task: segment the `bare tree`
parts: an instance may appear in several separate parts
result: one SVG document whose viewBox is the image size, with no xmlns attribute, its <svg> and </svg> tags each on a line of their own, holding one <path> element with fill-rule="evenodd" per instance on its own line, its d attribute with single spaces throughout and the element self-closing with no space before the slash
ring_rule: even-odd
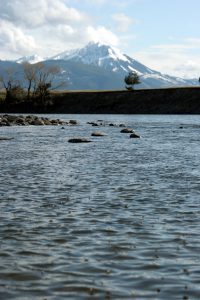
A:
<svg viewBox="0 0 200 300">
<path fill-rule="evenodd" d="M 30 101 L 31 97 L 31 93 L 33 93 L 36 88 L 37 74 L 39 68 L 38 64 L 30 64 L 29 62 L 25 62 L 21 65 L 23 65 L 24 77 L 27 82 L 27 100 Z"/>
<path fill-rule="evenodd" d="M 50 94 L 50 91 L 58 88 L 62 86 L 63 84 L 62 82 L 57 85 L 55 85 L 55 79 L 58 74 L 59 74 L 60 70 L 60 68 L 56 66 L 45 66 L 45 65 L 40 63 L 37 74 L 36 83 L 35 96 L 39 98 L 40 101 L 44 104 Z"/>
<path fill-rule="evenodd" d="M 11 68 L 4 70 L 4 75 L 1 75 L 0 78 L 0 87 L 4 88 L 6 92 L 5 102 L 10 102 L 14 99 L 21 98 L 23 93 L 23 89 L 21 87 L 19 79 L 16 78 L 18 78 L 18 74 L 14 69 Z"/>
<path fill-rule="evenodd" d="M 15 68 L 11 68 L 4 71 L 0 77 L 0 88 L 5 89 L 6 93 L 6 99 L 5 99 L 7 103 L 19 101 L 26 101 L 24 100 L 30 101 L 39 102 L 44 105 L 45 105 L 50 98 L 50 91 L 58 88 L 63 86 L 64 82 L 59 82 L 57 85 L 55 84 L 57 75 L 59 74 L 60 70 L 57 66 L 49 66 L 42 62 L 34 64 L 30 64 L 29 62 L 23 62 L 22 67 L 23 71 L 16 72 Z M 24 90 L 19 80 L 23 76 L 25 83 L 23 84 Z"/>
<path fill-rule="evenodd" d="M 60 70 L 57 66 L 47 66 L 42 62 L 37 63 L 35 64 L 31 64 L 27 62 L 26 61 L 23 65 L 24 75 L 25 79 L 27 82 L 27 97 L 28 101 L 32 98 L 38 98 L 43 104 L 48 96 L 49 96 L 50 90 L 56 89 L 62 86 L 63 84 L 64 83 L 60 83 L 56 86 L 53 84 L 55 80 L 56 75 L 59 74 Z"/>
</svg>

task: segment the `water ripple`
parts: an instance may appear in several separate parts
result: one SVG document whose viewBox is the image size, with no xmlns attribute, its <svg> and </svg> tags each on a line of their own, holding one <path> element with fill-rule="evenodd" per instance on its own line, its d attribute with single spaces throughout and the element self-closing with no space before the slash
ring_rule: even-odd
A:
<svg viewBox="0 0 200 300">
<path fill-rule="evenodd" d="M 106 122 L 123 123 L 139 132 L 143 138 L 134 141 L 125 134 L 120 134 L 120 128 L 103 126 L 103 130 L 108 136 L 96 139 L 88 145 L 68 144 L 67 139 L 76 136 L 90 136 L 92 129 L 86 121 L 95 121 L 99 116 L 78 116 L 81 125 L 67 127 L 62 131 L 59 126 L 37 127 L 32 126 L 24 127 L 0 128 L 2 136 L 11 136 L 15 138 L 8 143 L 1 143 L 0 178 L 0 261 L 1 265 L 0 276 L 0 299 L 33 300 L 81 299 L 200 299 L 200 263 L 199 254 L 200 248 L 199 237 L 200 227 L 199 190 L 200 176 L 199 165 L 200 157 L 198 136 L 200 117 L 180 116 L 101 116 Z M 54 116 L 65 120 L 68 116 Z M 179 124 L 184 124 L 183 129 L 179 130 Z"/>
</svg>

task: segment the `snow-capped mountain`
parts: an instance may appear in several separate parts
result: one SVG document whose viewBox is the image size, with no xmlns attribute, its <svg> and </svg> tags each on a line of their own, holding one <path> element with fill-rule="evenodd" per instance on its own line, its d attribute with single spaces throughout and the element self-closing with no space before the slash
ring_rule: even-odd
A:
<svg viewBox="0 0 200 300">
<path fill-rule="evenodd" d="M 189 80 L 171 76 L 167 75 L 151 69 L 142 64 L 136 60 L 123 53 L 118 49 L 110 46 L 99 43 L 90 42 L 89 44 L 82 48 L 64 52 L 52 57 L 51 59 L 56 60 L 62 60 L 69 61 L 80 62 L 87 65 L 91 65 L 102 68 L 108 72 L 114 73 L 123 77 L 128 73 L 132 71 L 136 71 L 140 77 L 141 81 L 140 87 L 144 87 L 153 88 L 157 87 L 180 86 L 196 85 L 196 80 Z"/>
<path fill-rule="evenodd" d="M 52 57 L 52 59 L 57 60 L 72 60 L 77 62 L 81 62 L 85 64 L 98 66 L 113 72 L 124 72 L 137 71 L 139 75 L 146 73 L 150 74 L 154 72 L 130 57 L 124 54 L 122 54 L 120 50 L 100 43 L 95 43 L 91 42 L 83 48 L 73 50 L 64 52 Z"/>
<path fill-rule="evenodd" d="M 12 63 L 12 68 L 19 70 L 20 80 L 23 81 L 23 68 L 21 64 L 22 62 L 27 61 L 30 63 L 36 63 L 41 61 L 48 66 L 56 66 L 60 68 L 60 72 L 55 79 L 56 83 L 62 82 L 66 82 L 66 85 L 62 86 L 62 89 L 79 90 L 88 90 L 125 89 L 124 77 L 131 71 L 136 71 L 140 78 L 141 83 L 134 87 L 139 88 L 155 88 L 181 86 L 191 86 L 198 85 L 198 80 L 188 80 L 163 74 L 149 68 L 117 49 L 103 44 L 90 42 L 89 44 L 82 48 L 63 52 L 47 59 L 45 59 L 36 55 L 28 56 L 23 57 L 14 62 L 0 61 L 0 76 L 5 71 L 6 73 L 6 66 Z"/>
<path fill-rule="evenodd" d="M 31 64 L 37 63 L 45 60 L 45 59 L 41 57 L 36 54 L 28 56 L 25 56 L 20 58 L 15 61 L 17 63 L 29 62 Z"/>
<path fill-rule="evenodd" d="M 89 44 L 82 48 L 64 52 L 57 55 L 51 58 L 54 59 L 70 60 L 81 61 L 82 63 L 89 64 L 93 64 L 100 67 L 112 69 L 110 70 L 115 71 L 120 68 L 120 62 L 129 62 L 129 60 L 127 56 L 123 54 L 117 49 L 100 43 L 96 43 L 90 42 Z M 122 70 L 124 66 L 121 66 Z"/>
</svg>

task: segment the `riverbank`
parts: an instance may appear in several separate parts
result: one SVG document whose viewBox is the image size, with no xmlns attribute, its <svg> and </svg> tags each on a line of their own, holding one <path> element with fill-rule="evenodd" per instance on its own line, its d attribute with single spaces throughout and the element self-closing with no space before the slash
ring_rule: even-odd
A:
<svg viewBox="0 0 200 300">
<path fill-rule="evenodd" d="M 84 114 L 200 114 L 200 87 L 186 87 L 184 88 L 150 89 L 136 90 L 131 92 L 126 90 L 118 91 L 70 91 L 53 93 L 51 96 L 51 104 L 47 106 L 38 105 L 34 105 L 31 103 L 24 102 L 13 105 L 0 105 L 0 112 L 13 113 L 61 113 Z"/>
</svg>

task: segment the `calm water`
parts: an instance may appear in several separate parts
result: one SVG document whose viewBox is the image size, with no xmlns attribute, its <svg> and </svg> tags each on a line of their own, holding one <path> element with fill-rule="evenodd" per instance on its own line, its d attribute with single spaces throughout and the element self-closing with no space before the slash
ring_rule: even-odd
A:
<svg viewBox="0 0 200 300">
<path fill-rule="evenodd" d="M 0 299 L 36 300 L 87 299 L 200 299 L 200 116 L 173 116 L 73 115 L 57 115 L 50 118 L 58 117 L 65 120 L 76 119 L 81 123 L 77 126 L 65 126 L 64 130 L 59 126 L 0 127 L 0 136 L 12 136 L 14 140 L 0 141 Z M 110 122 L 123 123 L 133 128 L 141 135 L 142 139 L 130 139 L 129 135 L 120 133 L 121 128 L 107 126 L 99 128 L 88 125 L 86 121 L 95 121 L 99 118 Z M 97 130 L 105 132 L 109 136 L 92 138 L 93 143 L 85 144 L 68 144 L 68 138 L 79 136 L 90 137 L 90 133 Z"/>
</svg>

